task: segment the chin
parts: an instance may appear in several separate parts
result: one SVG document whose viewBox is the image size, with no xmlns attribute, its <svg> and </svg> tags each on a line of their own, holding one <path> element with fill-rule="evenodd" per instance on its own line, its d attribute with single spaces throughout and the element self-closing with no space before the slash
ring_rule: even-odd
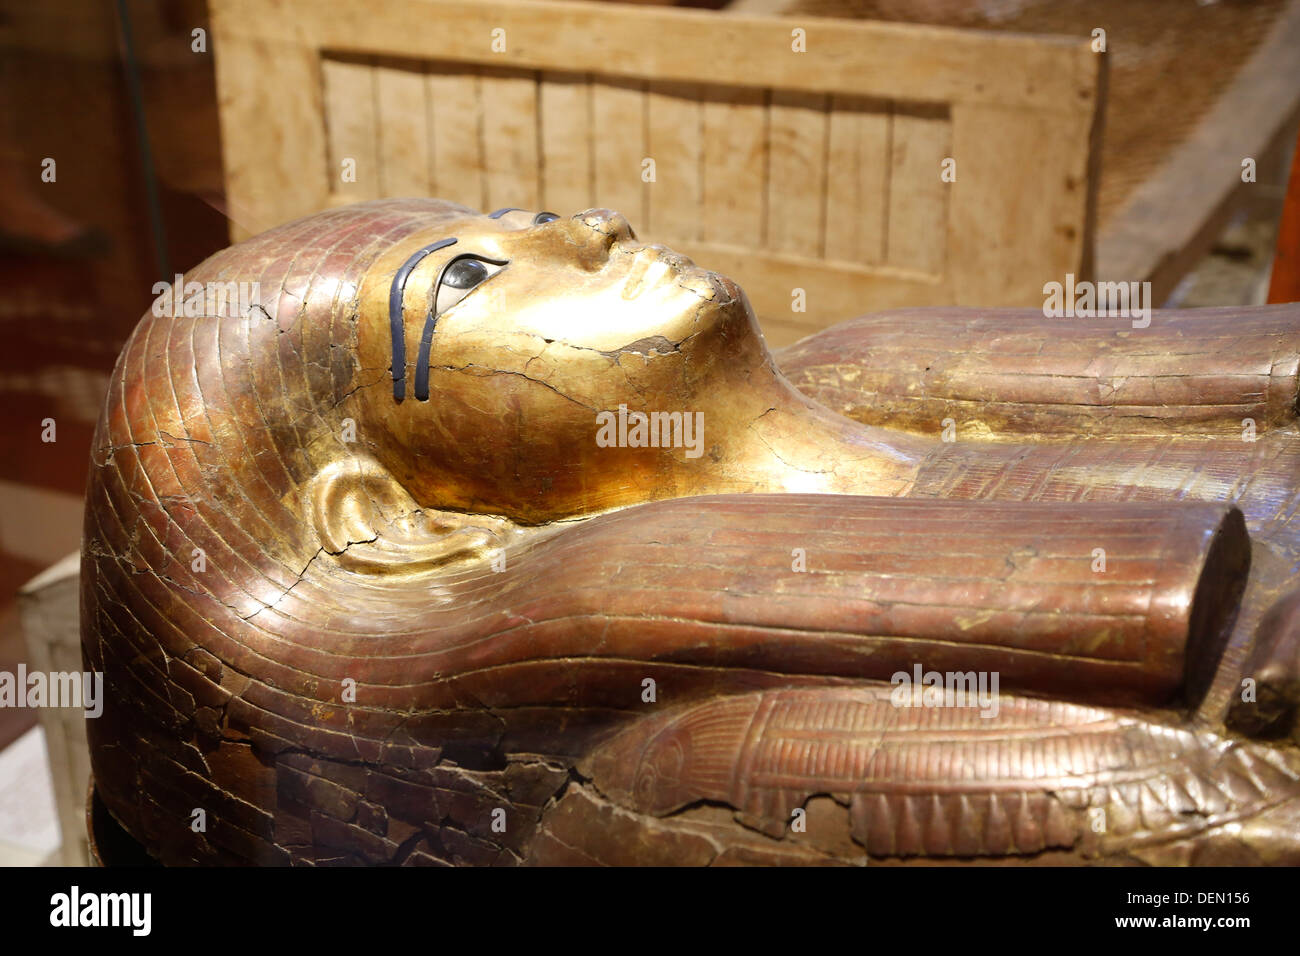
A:
<svg viewBox="0 0 1300 956">
<path fill-rule="evenodd" d="M 733 344 L 739 340 L 751 339 L 766 352 L 766 348 L 756 316 L 744 291 L 733 279 L 719 273 L 704 272 L 715 292 L 709 312 L 712 316 L 711 325 L 720 331 L 727 340 Z"/>
</svg>

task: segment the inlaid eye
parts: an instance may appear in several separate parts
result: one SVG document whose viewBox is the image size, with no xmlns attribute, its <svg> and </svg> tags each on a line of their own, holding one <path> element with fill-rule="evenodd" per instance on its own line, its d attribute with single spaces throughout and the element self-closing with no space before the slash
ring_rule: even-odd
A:
<svg viewBox="0 0 1300 956">
<path fill-rule="evenodd" d="M 537 214 L 533 219 L 534 224 L 539 224 L 554 221 L 560 218 L 558 215 L 552 212 L 545 211 Z"/>
<path fill-rule="evenodd" d="M 451 262 L 443 273 L 436 292 L 435 315 L 440 315 L 461 301 L 474 289 L 501 270 L 505 262 L 484 261 L 470 255 Z"/>
<path fill-rule="evenodd" d="M 484 263 L 474 259 L 461 259 L 450 266 L 444 275 L 443 283 L 457 289 L 470 289 L 489 277 L 489 271 Z"/>
</svg>

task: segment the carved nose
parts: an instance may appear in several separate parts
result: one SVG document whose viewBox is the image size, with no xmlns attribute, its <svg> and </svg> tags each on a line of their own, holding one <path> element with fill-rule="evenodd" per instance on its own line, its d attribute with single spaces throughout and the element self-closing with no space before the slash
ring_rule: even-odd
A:
<svg viewBox="0 0 1300 956">
<path fill-rule="evenodd" d="M 591 228 L 600 237 L 603 247 L 606 251 L 617 242 L 635 240 L 635 233 L 627 219 L 621 213 L 605 208 L 588 209 L 575 218 Z"/>
</svg>

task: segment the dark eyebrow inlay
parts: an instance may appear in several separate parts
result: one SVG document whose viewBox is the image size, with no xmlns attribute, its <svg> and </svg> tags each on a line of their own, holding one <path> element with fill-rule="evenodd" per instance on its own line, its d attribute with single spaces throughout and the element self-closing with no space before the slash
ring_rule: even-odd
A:
<svg viewBox="0 0 1300 956">
<path fill-rule="evenodd" d="M 517 207 L 504 207 L 489 214 L 488 218 L 497 219 L 509 212 L 514 211 L 525 211 Z"/>
<path fill-rule="evenodd" d="M 418 250 L 409 257 L 394 275 L 390 289 L 389 306 L 389 316 L 392 345 L 392 371 L 394 400 L 401 402 L 405 396 L 405 352 L 403 306 L 404 288 L 409 275 L 420 262 L 431 253 L 456 243 L 458 238 L 448 238 L 433 243 Z"/>
<path fill-rule="evenodd" d="M 415 380 L 414 398 L 419 401 L 427 401 L 429 397 L 429 361 L 431 350 L 431 344 L 438 317 L 437 304 L 439 293 L 443 280 L 449 268 L 457 262 L 469 259 L 485 262 L 504 267 L 510 260 L 497 260 L 476 253 L 468 252 L 452 257 L 442 266 L 433 287 L 432 297 L 419 344 Z"/>
</svg>

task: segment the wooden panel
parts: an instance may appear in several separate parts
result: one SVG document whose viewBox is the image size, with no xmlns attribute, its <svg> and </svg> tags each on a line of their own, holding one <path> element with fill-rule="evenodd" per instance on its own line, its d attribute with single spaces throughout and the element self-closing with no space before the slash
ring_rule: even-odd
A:
<svg viewBox="0 0 1300 956">
<path fill-rule="evenodd" d="M 807 54 L 791 53 L 792 20 L 728 14 L 724 23 L 715 12 L 553 0 L 543 3 L 502 0 L 283 0 L 272 7 L 263 0 L 211 0 L 225 11 L 228 35 L 290 35 L 319 49 L 382 51 L 390 55 L 542 69 L 562 68 L 617 76 L 861 95 L 889 99 L 992 103 L 1053 110 L 1082 103 L 1078 63 L 1097 61 L 1086 39 L 1038 37 L 862 20 L 806 18 L 797 24 L 807 31 Z M 506 29 L 507 50 L 494 53 L 487 39 L 495 27 Z"/>
<path fill-rule="evenodd" d="M 539 123 L 541 134 L 541 207 L 561 215 L 569 215 L 590 208 L 595 204 L 593 195 L 591 97 L 590 80 L 585 74 L 546 72 L 539 77 Z"/>
<path fill-rule="evenodd" d="M 656 181 L 648 186 L 646 230 L 658 238 L 697 239 L 701 230 L 701 212 L 703 208 L 703 107 L 701 103 L 702 88 L 697 84 L 651 83 L 648 92 L 648 154 L 656 162 Z"/>
<path fill-rule="evenodd" d="M 382 187 L 378 147 L 379 138 L 376 110 L 375 70 L 368 58 L 341 58 L 325 57 L 321 66 L 324 91 L 325 119 L 329 145 L 328 164 L 333 190 L 355 201 L 377 198 L 382 194 Z M 344 163 L 353 163 L 354 182 L 344 181 Z"/>
<path fill-rule="evenodd" d="M 413 61 L 397 61 L 382 59 L 375 64 L 375 91 L 378 120 L 378 156 L 381 173 L 381 193 L 386 196 L 431 196 L 429 177 L 430 169 L 428 111 L 423 64 Z"/>
<path fill-rule="evenodd" d="M 216 45 L 216 68 L 228 215 L 231 221 L 231 240 L 236 241 L 325 206 L 330 192 L 326 162 L 326 146 L 318 58 L 314 50 L 275 39 L 244 40 L 232 37 Z M 267 110 L 266 99 L 270 90 L 293 91 L 292 95 L 281 95 L 275 111 Z M 213 23 L 225 27 L 225 17 L 217 17 Z"/>
<path fill-rule="evenodd" d="M 888 224 L 886 244 L 886 264 L 896 267 L 937 274 L 943 270 L 947 241 L 947 204 L 952 184 L 941 180 L 941 165 L 944 159 L 952 156 L 949 121 L 945 109 L 918 107 L 895 107 L 892 123 Z M 970 174 L 958 160 L 957 176 Z"/>
<path fill-rule="evenodd" d="M 769 167 L 767 184 L 768 202 L 767 248 L 810 256 L 822 255 L 826 204 L 827 97 L 823 95 L 777 90 L 771 93 L 768 138 Z"/>
<path fill-rule="evenodd" d="M 482 143 L 480 125 L 479 78 L 474 67 L 434 65 L 429 67 L 426 77 L 428 103 L 431 121 L 433 150 L 431 193 L 436 197 L 453 201 L 483 211 L 488 211 L 482 160 Z"/>
<path fill-rule="evenodd" d="M 874 264 L 883 263 L 890 169 L 890 143 L 891 121 L 890 108 L 888 103 L 836 95 L 833 99 L 829 120 L 827 159 L 827 194 L 824 257 L 830 260 Z"/>
<path fill-rule="evenodd" d="M 1080 117 L 979 106 L 953 110 L 953 152 L 958 158 L 957 182 L 953 184 L 948 225 L 954 304 L 992 306 L 1043 305 L 1042 286 L 1049 281 L 1064 281 L 1065 271 L 1081 275 L 1085 262 L 1085 212 L 1087 204 L 1088 124 Z"/>
<path fill-rule="evenodd" d="M 809 20 L 807 55 L 790 52 L 790 21 L 618 5 L 445 0 L 288 0 L 254 9 L 249 0 L 212 0 L 218 59 L 231 212 L 264 228 L 342 198 L 397 192 L 425 192 L 487 211 L 498 206 L 545 207 L 565 215 L 596 205 L 620 209 L 645 239 L 704 249 L 698 261 L 736 276 L 762 314 L 785 328 L 816 328 L 883 304 L 1040 304 L 1044 278 L 1087 269 L 1095 181 L 1090 172 L 1105 62 L 1083 43 L 860 21 Z M 367 105 L 362 77 L 347 72 L 357 57 L 411 57 L 419 63 L 380 61 Z M 358 159 L 358 184 L 346 189 L 329 179 L 345 151 Z M 808 292 L 808 313 L 789 313 L 791 288 Z M 424 69 L 424 136 L 412 81 Z M 506 51 L 494 53 L 487 39 L 495 27 L 506 28 Z M 941 182 L 940 161 L 957 159 L 957 183 Z M 656 183 L 641 181 L 645 157 L 656 162 Z M 281 142 L 245 135 L 259 123 Z M 265 121 L 270 97 L 276 100 L 275 124 Z"/>
<path fill-rule="evenodd" d="M 596 206 L 612 209 L 621 213 L 631 221 L 635 230 L 644 220 L 644 196 L 646 184 L 642 180 L 642 161 L 647 155 L 645 139 L 645 99 L 644 84 L 640 82 L 593 81 L 592 88 L 594 199 Z"/>
<path fill-rule="evenodd" d="M 731 87 L 710 87 L 704 91 L 703 232 L 706 240 L 760 247 L 764 241 L 766 222 L 767 110 L 763 91 Z"/>
<path fill-rule="evenodd" d="M 503 207 L 534 209 L 539 206 L 539 162 L 536 76 L 530 72 L 483 67 L 480 76 L 480 92 L 482 116 L 484 173 L 486 189 L 485 213 Z"/>
<path fill-rule="evenodd" d="M 740 248 L 736 246 L 707 242 L 684 242 L 677 245 L 677 250 L 736 280 L 746 290 L 770 347 L 781 347 L 843 319 L 874 310 L 948 302 L 952 293 L 945 279 L 901 272 L 884 267 L 871 269 L 830 263 L 814 258 Z M 805 288 L 807 312 L 791 312 L 792 288 Z"/>
</svg>

